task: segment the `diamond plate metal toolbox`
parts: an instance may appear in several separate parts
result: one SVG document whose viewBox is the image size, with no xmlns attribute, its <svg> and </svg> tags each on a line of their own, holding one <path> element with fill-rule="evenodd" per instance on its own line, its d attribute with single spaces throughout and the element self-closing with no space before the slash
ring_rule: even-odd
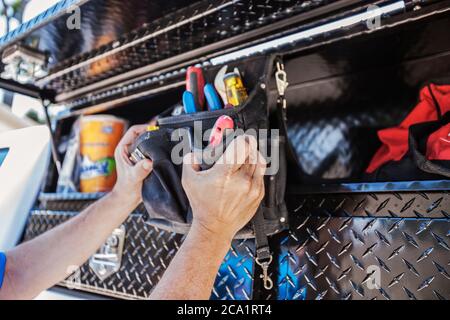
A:
<svg viewBox="0 0 450 320">
<path fill-rule="evenodd" d="M 262 299 L 399 299 L 450 299 L 450 279 L 449 275 L 450 251 L 450 222 L 448 215 L 450 209 L 448 192 L 401 192 L 393 193 L 379 192 L 381 193 L 339 194 L 316 194 L 312 195 L 290 194 L 290 231 L 271 239 L 278 263 L 271 270 L 272 276 L 279 281 L 272 292 L 262 291 Z"/>
<path fill-rule="evenodd" d="M 122 260 L 119 270 L 102 281 L 95 273 L 87 262 L 76 271 L 76 279 L 72 276 L 59 284 L 60 286 L 110 297 L 126 299 L 146 299 L 161 277 L 179 248 L 183 240 L 183 236 L 157 229 L 146 224 L 139 213 L 139 208 L 128 219 L 123 225 L 126 232 Z M 252 286 L 254 241 L 250 240 L 234 241 L 219 270 L 211 298 L 216 299 L 248 300 L 252 298 Z M 45 198 L 52 210 L 44 210 L 36 209 L 31 212 L 24 238 L 24 240 L 29 240 L 50 229 L 66 221 L 99 196 L 92 196 L 80 195 L 78 199 L 73 194 L 70 200 L 61 201 L 55 200 L 50 201 L 49 197 L 55 199 L 55 194 Z M 61 211 L 56 208 L 70 208 L 75 211 Z"/>
<path fill-rule="evenodd" d="M 56 102 L 68 104 L 75 109 L 122 98 L 126 96 L 139 97 L 144 89 L 154 91 L 163 80 L 175 85 L 184 75 L 186 66 L 197 63 L 211 63 L 211 59 L 251 45 L 255 45 L 310 28 L 359 12 L 364 12 L 371 3 L 391 8 L 382 15 L 393 15 L 412 10 L 413 3 L 400 1 L 393 5 L 391 1 L 385 1 L 327 0 L 299 1 L 273 0 L 243 0 L 187 1 L 183 0 L 151 1 L 132 0 L 126 1 L 83 0 L 79 1 L 62 1 L 33 20 L 25 23 L 12 32 L 0 39 L 0 50 L 19 42 L 38 44 L 38 49 L 49 55 L 48 74 L 32 82 L 39 88 L 52 92 Z M 81 29 L 69 30 L 65 23 L 72 13 L 69 9 L 76 4 L 81 13 Z M 300 40 L 311 42 L 312 37 L 305 35 L 283 44 L 291 47 Z M 435 1 L 421 1 L 423 7 Z M 261 53 L 267 49 L 253 51 Z M 359 20 L 351 23 L 357 25 Z M 127 86 L 118 85 L 125 82 Z"/>
<path fill-rule="evenodd" d="M 220 41 L 265 27 L 279 21 L 338 1 L 321 0 L 307 1 L 294 1 L 272 0 L 258 1 L 252 0 L 230 1 L 196 1 L 195 2 L 161 18 L 151 21 L 121 39 L 93 51 L 75 56 L 52 66 L 51 75 L 39 81 L 60 92 L 67 92 L 116 75 L 148 65 L 213 44 L 217 45 Z M 113 10 L 123 10 L 126 17 L 130 8 L 136 5 L 132 3 L 102 3 L 103 6 L 108 6 Z M 116 67 L 93 75 L 92 70 L 106 59 Z M 87 6 L 98 7 L 98 2 L 93 1 Z"/>
<path fill-rule="evenodd" d="M 369 218 L 352 217 L 348 218 L 309 217 L 297 217 L 290 232 L 279 238 L 278 264 L 274 272 L 278 281 L 277 289 L 273 296 L 267 295 L 266 298 L 289 299 L 388 299 L 450 299 L 450 275 L 447 270 L 450 256 L 448 243 L 449 219 Z"/>
<path fill-rule="evenodd" d="M 284 57 L 290 85 L 286 93 L 288 104 L 288 135 L 301 163 L 287 174 L 298 184 L 287 196 L 290 214 L 290 230 L 270 238 L 275 260 L 269 271 L 276 285 L 269 292 L 262 287 L 260 268 L 254 264 L 254 244 L 252 240 L 234 242 L 219 271 L 212 294 L 213 299 L 450 299 L 450 181 L 414 181 L 367 183 L 360 175 L 378 147 L 375 138 L 378 129 L 397 125 L 417 102 L 417 92 L 425 81 L 450 73 L 450 44 L 447 32 L 450 22 L 450 1 L 330 1 L 240 0 L 196 1 L 168 0 L 163 3 L 174 12 L 163 8 L 160 15 L 152 16 L 148 6 L 156 1 L 109 1 L 91 0 L 82 5 L 88 15 L 86 26 L 92 33 L 78 33 L 70 42 L 65 29 L 57 26 L 63 20 L 55 20 L 39 31 L 43 47 L 53 59 L 48 76 L 37 80 L 39 87 L 55 90 L 55 101 L 66 105 L 68 111 L 54 119 L 54 135 L 60 156 L 64 155 L 64 144 L 73 123 L 80 114 L 104 112 L 126 118 L 133 124 L 145 122 L 165 108 L 171 107 L 183 88 L 187 65 L 217 66 L 233 60 L 233 55 L 246 59 L 256 55 L 294 50 Z M 145 224 L 140 215 L 145 209 L 140 206 L 124 224 L 126 232 L 120 269 L 102 281 L 87 264 L 82 266 L 79 275 L 78 290 L 115 298 L 146 299 L 184 240 L 182 236 L 159 230 Z M 30 239 L 65 221 L 101 196 L 77 193 L 68 195 L 55 194 L 57 171 L 52 167 L 48 174 L 45 188 L 30 216 L 24 240 Z M 364 18 L 371 3 L 386 11 L 380 17 L 381 25 L 373 30 L 368 27 Z M 9 44 L 16 37 L 12 34 L 0 40 L 0 47 Z M 295 178 L 301 168 L 312 181 Z M 60 286 L 71 287 L 73 281 L 65 280 Z M 104 8 L 103 15 L 96 14 L 98 8 Z M 103 44 L 105 32 L 111 37 Z M 274 93 L 275 82 L 268 89 Z M 344 179 L 344 183 L 337 182 L 332 179 Z"/>
<path fill-rule="evenodd" d="M 450 299 L 450 246 L 449 193 L 440 191 L 426 192 L 403 191 L 394 193 L 376 192 L 368 193 L 292 194 L 288 195 L 290 214 L 290 230 L 271 238 L 271 246 L 276 258 L 269 273 L 277 283 L 272 291 L 262 289 L 259 268 L 254 269 L 254 244 L 252 240 L 235 241 L 219 271 L 212 294 L 212 299 L 427 299 Z M 100 280 L 86 264 L 82 266 L 79 290 L 120 298 L 147 298 L 182 243 L 182 236 L 162 231 L 146 225 L 139 215 L 141 207 L 125 223 L 127 232 L 122 266 L 118 272 L 104 281 Z M 40 207 L 33 211 L 28 224 L 25 239 L 30 239 L 66 220 L 76 213 L 67 210 L 80 211 L 100 195 L 75 195 L 68 197 L 52 194 L 40 196 Z M 73 282 L 65 281 L 62 286 L 71 286 Z"/>
</svg>

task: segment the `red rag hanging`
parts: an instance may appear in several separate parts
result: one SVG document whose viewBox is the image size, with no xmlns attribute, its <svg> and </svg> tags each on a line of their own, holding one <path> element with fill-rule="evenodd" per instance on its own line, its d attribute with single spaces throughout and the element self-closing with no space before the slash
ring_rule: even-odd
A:
<svg viewBox="0 0 450 320">
<path fill-rule="evenodd" d="M 449 123 L 430 135 L 427 141 L 427 149 L 426 156 L 428 160 L 450 160 L 450 123 Z"/>
<path fill-rule="evenodd" d="M 382 145 L 375 154 L 366 170 L 367 173 L 372 173 L 384 164 L 390 161 L 400 161 L 408 151 L 408 130 L 411 125 L 423 122 L 438 120 L 438 116 L 435 103 L 433 99 L 433 94 L 440 108 L 441 114 L 444 114 L 450 110 L 450 85 L 439 85 L 431 84 L 421 89 L 420 94 L 420 101 L 413 110 L 401 123 L 398 127 L 384 129 L 377 132 Z"/>
</svg>

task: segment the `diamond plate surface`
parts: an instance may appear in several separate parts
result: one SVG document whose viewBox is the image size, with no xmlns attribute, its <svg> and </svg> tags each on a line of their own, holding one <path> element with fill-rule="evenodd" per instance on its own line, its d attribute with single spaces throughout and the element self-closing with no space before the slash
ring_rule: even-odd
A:
<svg viewBox="0 0 450 320">
<path fill-rule="evenodd" d="M 314 179 L 334 179 L 359 177 L 366 167 L 371 155 L 376 151 L 378 146 L 376 136 L 378 126 L 392 126 L 405 116 L 405 111 L 399 108 L 392 108 L 388 114 L 385 110 L 372 109 L 358 110 L 354 111 L 342 110 L 340 114 L 332 113 L 326 109 L 322 112 L 312 112 L 292 103 L 289 106 L 287 129 L 287 134 L 292 147 L 296 154 L 300 169 L 306 175 Z"/>
<path fill-rule="evenodd" d="M 253 240 L 235 240 L 230 250 L 226 256 L 219 270 L 212 293 L 212 299 L 223 300 L 248 300 L 252 299 L 253 272 L 254 260 L 254 253 L 255 249 Z"/>
<path fill-rule="evenodd" d="M 157 229 L 148 225 L 143 220 L 140 214 L 132 214 L 125 223 L 126 235 L 122 264 L 119 271 L 103 281 L 96 276 L 87 263 L 80 267 L 80 283 L 75 284 L 79 290 L 100 294 L 112 297 L 128 299 L 146 299 L 158 282 L 182 243 L 184 236 Z M 234 241 L 232 246 L 219 270 L 212 295 L 212 299 L 232 299 L 247 300 L 252 298 L 252 282 L 254 242 L 250 240 L 241 241 Z M 24 240 L 28 240 L 75 216 L 75 212 L 33 210 L 29 220 Z M 59 284 L 71 288 L 75 285 L 72 281 L 64 281 Z M 72 206 L 83 207 L 87 204 L 76 203 L 72 200 Z M 63 206 L 69 206 L 66 202 Z"/>
<path fill-rule="evenodd" d="M 237 1 L 221 0 L 207 1 L 196 1 L 190 6 L 174 11 L 169 14 L 157 19 L 152 18 L 148 23 L 141 23 L 141 27 L 122 36 L 119 41 L 112 42 L 88 52 L 70 57 L 53 66 L 50 72 L 52 76 L 48 79 L 44 78 L 48 88 L 61 92 L 65 92 L 86 86 L 100 80 L 104 79 L 188 52 L 274 23 L 283 19 L 315 9 L 336 1 L 328 0 L 296 1 L 276 0 L 241 0 Z M 122 12 L 122 16 L 135 18 L 141 15 L 145 18 L 145 13 L 129 11 L 137 8 L 138 1 L 130 1 L 126 3 L 119 1 L 100 3 L 93 2 L 91 10 L 107 9 L 112 12 Z M 45 39 L 41 42 L 50 42 L 47 49 L 52 53 L 62 49 L 52 42 L 54 38 L 67 40 L 66 29 L 57 30 L 50 39 Z M 93 19 L 84 28 L 93 27 L 98 28 L 109 22 Z M 72 54 L 79 52 L 81 40 L 72 44 Z M 113 15 L 109 17 L 116 25 L 120 26 L 124 23 Z M 95 39 L 86 38 L 86 46 Z M 91 61 L 93 57 L 103 56 L 100 60 Z M 130 18 L 129 24 L 133 25 L 135 21 Z M 59 45 L 66 47 L 66 42 Z"/>
<path fill-rule="evenodd" d="M 450 218 L 450 197 L 447 191 L 441 192 L 427 192 L 367 193 L 320 194 L 316 195 L 292 195 L 288 198 L 288 206 L 290 211 L 297 215 L 329 216 L 327 215 L 350 217 L 350 216 L 363 217 L 404 217 L 427 218 Z"/>
<path fill-rule="evenodd" d="M 55 193 L 41 193 L 39 196 L 39 201 L 36 209 L 42 210 L 55 211 L 68 211 L 77 212 L 81 211 L 97 200 L 101 198 L 105 193 L 73 193 L 69 194 Z M 142 202 L 136 209 L 136 213 L 140 213 L 146 210 Z"/>
<path fill-rule="evenodd" d="M 448 192 L 385 192 L 300 195 L 290 193 L 287 198 L 290 210 L 290 230 L 270 238 L 274 259 L 269 272 L 276 283 L 272 292 L 262 289 L 260 277 L 261 271 L 258 267 L 253 272 L 254 260 L 254 241 L 234 241 L 219 271 L 212 294 L 214 299 L 450 299 L 450 227 L 448 212 L 450 207 Z M 158 230 L 145 224 L 138 215 L 132 215 L 127 223 L 127 236 L 123 269 L 103 283 L 99 281 L 86 265 L 82 267 L 83 290 L 121 298 L 145 298 L 157 282 L 181 243 L 181 236 Z M 40 198 L 39 210 L 34 211 L 30 219 L 27 232 L 28 238 L 43 232 L 67 219 L 72 215 L 54 211 L 48 212 L 41 209 L 80 211 L 97 198 L 78 194 L 69 199 L 65 196 L 44 193 Z M 369 289 L 367 285 L 373 282 L 378 273 L 380 277 L 380 289 Z"/>
<path fill-rule="evenodd" d="M 450 223 L 448 219 L 369 218 L 355 217 L 305 217 L 295 216 L 291 219 L 292 227 L 290 231 L 271 241 L 280 245 L 276 253 L 278 264 L 272 267 L 271 274 L 277 281 L 276 290 L 264 293 L 263 299 L 356 299 L 450 299 L 450 282 L 449 265 L 450 261 L 449 232 Z M 378 276 L 380 281 L 378 288 L 372 285 Z"/>
</svg>

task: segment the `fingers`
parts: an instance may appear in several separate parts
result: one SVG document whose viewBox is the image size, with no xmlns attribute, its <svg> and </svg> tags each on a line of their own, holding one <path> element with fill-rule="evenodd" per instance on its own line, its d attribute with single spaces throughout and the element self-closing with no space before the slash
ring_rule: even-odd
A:
<svg viewBox="0 0 450 320">
<path fill-rule="evenodd" d="M 255 172 L 258 160 L 258 155 L 259 153 L 257 147 L 257 141 L 255 137 L 253 136 L 248 136 L 246 140 L 248 144 L 249 150 L 249 154 L 247 159 L 245 163 L 242 167 L 241 170 L 250 177 L 254 177 L 253 176 Z"/>
<path fill-rule="evenodd" d="M 148 126 L 155 126 L 157 125 L 158 117 L 156 116 L 152 118 L 148 124 Z"/>
<path fill-rule="evenodd" d="M 254 166 L 254 172 L 252 176 L 246 174 L 245 179 L 248 179 L 250 183 L 249 194 L 259 202 L 263 198 L 264 194 L 264 176 L 266 168 L 266 162 L 261 154 L 257 151 L 257 160 Z"/>
<path fill-rule="evenodd" d="M 265 174 L 267 166 L 267 162 L 260 152 L 257 152 L 257 158 L 254 175 L 253 174 L 253 179 L 257 179 L 263 177 Z"/>
<path fill-rule="evenodd" d="M 193 153 L 187 153 L 183 158 L 183 175 L 190 175 L 200 171 L 200 165 L 197 157 L 198 156 Z"/>
<path fill-rule="evenodd" d="M 200 173 L 204 173 L 215 170 L 218 177 L 229 176 L 236 173 L 242 176 L 241 184 L 245 184 L 247 189 L 254 191 L 255 197 L 260 194 L 260 190 L 264 188 L 264 183 L 263 179 L 266 168 L 266 162 L 264 158 L 257 149 L 257 141 L 255 137 L 247 135 L 243 135 L 235 138 L 230 144 L 222 156 L 212 168 L 204 172 L 201 172 L 199 159 L 192 153 L 185 155 L 183 159 L 183 176 L 186 180 Z"/>
<path fill-rule="evenodd" d="M 231 174 L 237 171 L 244 165 L 247 160 L 249 156 L 250 150 L 250 146 L 247 141 L 249 136 L 247 135 L 240 135 L 235 138 L 228 146 L 223 154 L 219 159 L 212 169 L 222 171 L 223 174 Z"/>
<path fill-rule="evenodd" d="M 139 135 L 145 132 L 147 128 L 146 124 L 142 125 L 135 125 L 129 128 L 129 129 L 122 138 L 120 142 L 119 141 L 119 146 L 127 146 L 133 143 Z"/>
<path fill-rule="evenodd" d="M 129 155 L 128 146 L 132 144 L 137 138 L 139 135 L 146 131 L 147 127 L 147 125 L 135 125 L 131 127 L 130 127 L 118 144 L 115 151 L 115 155 L 116 161 L 122 161 L 127 164 L 131 166 L 132 164 L 130 160 L 129 159 Z"/>
<path fill-rule="evenodd" d="M 116 158 L 116 160 L 119 160 L 125 162 L 127 165 L 132 166 L 133 166 L 133 164 L 129 158 L 129 152 L 127 146 L 124 145 L 117 148 L 119 149 L 116 149 L 120 152 L 119 159 Z"/>
<path fill-rule="evenodd" d="M 131 168 L 133 176 L 137 181 L 141 181 L 145 179 L 151 172 L 153 168 L 153 164 L 151 160 L 146 159 L 139 162 L 133 167 Z"/>
</svg>

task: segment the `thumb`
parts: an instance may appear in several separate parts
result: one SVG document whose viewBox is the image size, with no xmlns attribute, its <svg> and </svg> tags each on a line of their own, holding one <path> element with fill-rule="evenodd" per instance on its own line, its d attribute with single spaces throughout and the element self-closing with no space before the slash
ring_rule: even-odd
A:
<svg viewBox="0 0 450 320">
<path fill-rule="evenodd" d="M 185 174 L 189 175 L 194 173 L 200 171 L 200 168 L 198 156 L 193 153 L 187 153 L 183 158 L 183 174 Z"/>
<path fill-rule="evenodd" d="M 152 161 L 148 159 L 144 159 L 136 164 L 133 168 L 133 174 L 136 179 L 140 180 L 144 180 L 151 172 L 153 168 L 153 163 Z"/>
</svg>

